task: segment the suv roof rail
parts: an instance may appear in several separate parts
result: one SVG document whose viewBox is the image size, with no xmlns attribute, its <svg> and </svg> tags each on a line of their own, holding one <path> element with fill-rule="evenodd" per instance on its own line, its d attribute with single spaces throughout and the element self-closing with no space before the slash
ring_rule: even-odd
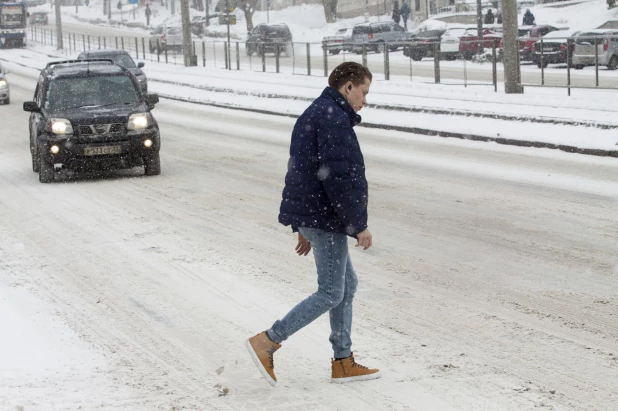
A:
<svg viewBox="0 0 618 411">
<path fill-rule="evenodd" d="M 46 65 L 46 69 L 47 69 L 53 66 L 61 64 L 74 63 L 82 63 L 82 64 L 86 62 L 107 62 L 113 65 L 117 64 L 111 59 L 84 59 L 82 60 L 68 60 L 51 62 Z"/>
</svg>

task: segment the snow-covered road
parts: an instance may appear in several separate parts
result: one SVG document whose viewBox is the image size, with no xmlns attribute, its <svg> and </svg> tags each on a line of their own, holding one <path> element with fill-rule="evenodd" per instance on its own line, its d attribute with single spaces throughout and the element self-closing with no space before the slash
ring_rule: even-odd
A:
<svg viewBox="0 0 618 411">
<path fill-rule="evenodd" d="M 273 389 L 262 379 L 242 345 L 242 339 L 261 331 L 316 287 L 313 260 L 294 255 L 294 235 L 276 222 L 293 119 L 162 100 L 154 112 L 162 131 L 162 176 L 145 178 L 141 169 L 110 173 L 102 178 L 64 173 L 55 184 L 42 185 L 31 170 L 26 113 L 21 111 L 21 102 L 31 97 L 35 84 L 17 73 L 12 79 L 12 106 L 0 106 L 0 300 L 2 336 L 0 344 L 0 409 L 48 410 L 97 409 L 127 410 L 180 409 L 215 410 L 306 410 L 388 409 L 435 410 L 612 409 L 618 395 L 618 219 L 618 165 L 615 159 L 428 137 L 371 129 L 357 130 L 366 157 L 370 187 L 370 224 L 375 246 L 367 252 L 351 250 L 360 281 L 355 307 L 354 350 L 360 361 L 383 369 L 383 379 L 341 386 L 329 384 L 330 354 L 328 318 L 322 318 L 287 341 L 274 359 L 280 384 Z"/>
</svg>

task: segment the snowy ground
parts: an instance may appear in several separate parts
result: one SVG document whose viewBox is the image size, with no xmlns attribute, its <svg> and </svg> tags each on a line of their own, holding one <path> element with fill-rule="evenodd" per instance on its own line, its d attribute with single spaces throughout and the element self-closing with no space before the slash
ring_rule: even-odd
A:
<svg viewBox="0 0 618 411">
<path fill-rule="evenodd" d="M 293 119 L 164 100 L 153 110 L 163 132 L 162 176 L 147 179 L 140 168 L 99 177 L 62 172 L 55 184 L 41 185 L 30 167 L 27 115 L 20 106 L 33 95 L 35 71 L 11 62 L 12 105 L 0 107 L 3 144 L 0 157 L 0 311 L 0 407 L 9 410 L 207 410 L 374 410 L 378 409 L 441 410 L 611 410 L 618 394 L 617 239 L 618 162 L 614 159 L 362 128 L 357 130 L 367 163 L 370 186 L 370 225 L 375 241 L 370 251 L 351 250 L 360 281 L 355 308 L 354 350 L 361 362 L 383 369 L 382 380 L 342 386 L 329 384 L 328 318 L 322 318 L 286 342 L 275 358 L 279 384 L 273 390 L 260 376 L 242 345 L 242 339 L 261 331 L 316 287 L 313 261 L 294 255 L 294 236 L 276 220 Z M 11 51 L 10 57 L 33 61 L 29 51 Z M 318 86 L 309 83 L 307 94 L 312 96 Z M 374 108 L 360 113 L 371 120 Z"/>
</svg>

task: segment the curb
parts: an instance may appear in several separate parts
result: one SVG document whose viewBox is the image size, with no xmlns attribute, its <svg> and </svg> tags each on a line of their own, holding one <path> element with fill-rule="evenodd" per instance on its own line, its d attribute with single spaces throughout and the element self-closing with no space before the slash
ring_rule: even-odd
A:
<svg viewBox="0 0 618 411">
<path fill-rule="evenodd" d="M 544 148 L 555 149 L 567 152 L 588 155 L 603 157 L 611 157 L 618 158 L 618 150 L 609 150 L 582 148 L 572 146 L 534 141 L 489 137 L 471 134 L 467 134 L 434 130 L 412 127 L 397 126 L 373 123 L 360 123 L 359 127 L 397 131 L 416 134 L 446 138 L 456 138 L 466 140 L 489 142 L 494 142 L 499 144 L 524 147 Z M 158 95 L 162 98 L 177 101 L 220 108 L 251 112 L 261 114 L 272 115 L 291 118 L 298 118 L 298 115 L 244 107 L 189 99 L 161 94 Z"/>
</svg>

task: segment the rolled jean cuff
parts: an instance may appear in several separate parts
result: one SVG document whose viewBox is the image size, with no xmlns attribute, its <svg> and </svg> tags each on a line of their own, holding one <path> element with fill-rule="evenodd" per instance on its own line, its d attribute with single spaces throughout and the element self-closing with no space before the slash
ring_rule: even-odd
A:
<svg viewBox="0 0 618 411">
<path fill-rule="evenodd" d="M 274 342 L 278 344 L 281 344 L 283 340 L 283 338 L 282 338 L 271 328 L 272 329 L 267 330 L 267 334 L 270 339 Z"/>
<path fill-rule="evenodd" d="M 351 357 L 352 353 L 350 349 L 346 349 L 348 350 L 336 351 L 334 353 L 335 358 L 339 358 L 341 358 L 339 359 Z"/>
</svg>

